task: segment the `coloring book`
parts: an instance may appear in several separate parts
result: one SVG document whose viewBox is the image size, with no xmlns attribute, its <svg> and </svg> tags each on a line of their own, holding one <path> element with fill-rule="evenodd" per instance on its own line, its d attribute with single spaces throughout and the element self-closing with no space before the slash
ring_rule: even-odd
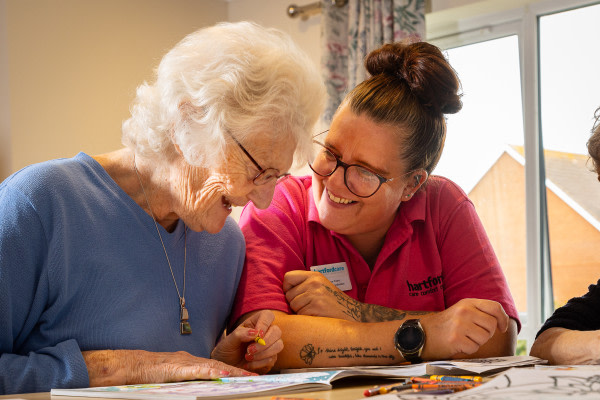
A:
<svg viewBox="0 0 600 400">
<path fill-rule="evenodd" d="M 99 387 L 76 389 L 51 389 L 51 395 L 90 397 L 97 397 L 131 399 L 167 399 L 186 400 L 209 399 L 225 399 L 261 396 L 323 390 L 330 390 L 334 381 L 344 378 L 353 377 L 403 378 L 434 373 L 439 374 L 483 374 L 487 372 L 507 369 L 511 367 L 540 364 L 546 362 L 538 358 L 526 356 L 515 356 L 468 360 L 438 361 L 428 363 L 394 366 L 364 366 L 335 369 L 314 368 L 310 369 L 286 370 L 279 374 L 271 374 L 249 377 L 234 377 L 211 381 L 192 381 L 176 383 Z"/>
<path fill-rule="evenodd" d="M 129 399 L 170 399 L 185 400 L 208 399 L 225 399 L 245 397 L 263 396 L 273 394 L 280 395 L 290 393 L 325 390 L 332 389 L 331 382 L 338 379 L 351 376 L 367 376 L 394 377 L 403 376 L 399 368 L 387 368 L 383 370 L 377 369 L 361 370 L 357 369 L 337 370 L 327 370 L 316 372 L 265 375 L 249 377 L 224 378 L 212 381 L 192 381 L 176 383 L 136 385 L 115 386 L 74 389 L 52 389 L 50 394 L 64 396 L 99 397 Z"/>
</svg>

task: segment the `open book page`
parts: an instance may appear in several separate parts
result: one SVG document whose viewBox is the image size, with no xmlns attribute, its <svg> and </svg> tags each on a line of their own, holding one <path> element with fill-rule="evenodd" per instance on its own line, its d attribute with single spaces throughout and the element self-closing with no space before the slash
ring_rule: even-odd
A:
<svg viewBox="0 0 600 400">
<path fill-rule="evenodd" d="M 377 376 L 394 377 L 398 376 L 397 372 L 391 371 L 387 373 L 366 373 L 356 370 L 323 370 L 325 371 L 284 374 L 277 374 L 247 377 L 222 378 L 218 381 L 196 381 L 177 383 L 145 385 L 134 385 L 88 388 L 80 389 L 52 389 L 51 395 L 137 399 L 170 399 L 185 400 L 208 399 L 224 399 L 300 392 L 324 390 L 331 390 L 331 383 L 335 380 L 350 376 Z"/>
<path fill-rule="evenodd" d="M 337 371 L 342 371 L 344 372 L 338 375 L 338 379 L 345 376 L 363 376 L 367 377 L 371 376 L 392 377 L 407 377 L 424 375 L 426 372 L 426 363 L 422 363 L 418 364 L 414 364 L 393 366 L 366 366 L 344 367 L 334 368 Z M 292 374 L 310 372 L 331 371 L 333 368 L 303 368 L 301 369 L 288 369 L 280 370 L 281 374 Z"/>
<path fill-rule="evenodd" d="M 443 361 L 436 361 L 427 363 L 426 374 L 454 375 L 487 375 L 494 374 L 513 367 L 528 366 L 532 366 L 538 364 L 546 364 L 548 361 L 532 356 L 508 356 L 506 357 L 497 357 L 473 359 L 467 359 Z"/>
<path fill-rule="evenodd" d="M 524 366 L 530 366 L 547 363 L 547 361 L 533 356 L 507 356 L 505 357 L 498 357 L 471 359 L 462 359 L 438 361 L 426 362 L 418 364 L 414 364 L 393 366 L 364 366 L 337 368 L 338 370 L 353 371 L 348 373 L 360 374 L 366 376 L 393 376 L 404 377 L 419 376 L 427 374 L 454 375 L 487 375 L 499 372 L 513 367 Z M 327 368 L 305 368 L 303 369 L 288 369 L 280 371 L 284 373 L 311 372 L 331 370 Z"/>
<path fill-rule="evenodd" d="M 191 381 L 178 383 L 146 385 L 135 385 L 73 389 L 51 389 L 51 395 L 86 397 L 98 397 L 128 399 L 170 399 L 185 400 L 208 399 L 233 399 L 243 397 L 262 396 L 272 394 L 280 394 L 331 389 L 331 385 L 326 382 L 316 382 L 310 383 L 298 382 L 282 382 L 268 381 L 264 382 L 259 380 L 255 382 L 231 382 L 209 381 Z"/>
</svg>

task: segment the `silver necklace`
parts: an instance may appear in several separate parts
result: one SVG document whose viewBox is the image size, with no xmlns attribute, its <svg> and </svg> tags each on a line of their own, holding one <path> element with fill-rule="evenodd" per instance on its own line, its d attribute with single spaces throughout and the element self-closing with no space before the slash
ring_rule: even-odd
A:
<svg viewBox="0 0 600 400">
<path fill-rule="evenodd" d="M 153 219 L 157 233 L 161 242 L 164 252 L 175 286 L 180 304 L 180 333 L 183 335 L 192 334 L 191 324 L 188 322 L 189 314 L 185 304 L 186 276 L 187 252 L 187 225 L 184 229 L 184 262 L 183 285 L 183 289 L 180 295 L 180 293 L 166 249 L 152 209 L 147 196 L 138 171 L 137 169 L 134 154 L 133 166 L 141 188 L 142 188 L 146 203 Z"/>
</svg>

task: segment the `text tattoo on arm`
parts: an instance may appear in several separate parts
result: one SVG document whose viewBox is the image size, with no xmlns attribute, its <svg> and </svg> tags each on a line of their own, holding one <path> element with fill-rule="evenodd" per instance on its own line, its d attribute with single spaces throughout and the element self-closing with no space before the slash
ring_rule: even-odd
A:
<svg viewBox="0 0 600 400">
<path fill-rule="evenodd" d="M 317 356 L 323 355 L 326 359 L 369 359 L 373 360 L 378 359 L 383 359 L 396 360 L 396 355 L 392 354 L 383 354 L 381 347 L 365 347 L 359 346 L 355 347 L 349 346 L 327 347 L 323 348 L 317 347 L 310 343 L 308 343 L 301 348 L 299 355 L 306 365 L 311 365 Z"/>
<path fill-rule="evenodd" d="M 336 299 L 339 304 L 344 307 L 344 313 L 356 321 L 361 322 L 382 322 L 396 320 L 401 320 L 405 319 L 407 315 L 423 315 L 428 314 L 428 312 L 412 311 L 409 312 L 390 308 L 382 306 L 362 303 L 338 291 L 333 289 L 326 285 L 323 285 L 325 289 L 331 293 Z"/>
</svg>

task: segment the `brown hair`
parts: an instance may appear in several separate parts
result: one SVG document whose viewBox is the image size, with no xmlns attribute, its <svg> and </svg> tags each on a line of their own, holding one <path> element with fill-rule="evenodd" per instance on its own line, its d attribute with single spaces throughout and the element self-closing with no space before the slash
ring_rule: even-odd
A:
<svg viewBox="0 0 600 400">
<path fill-rule="evenodd" d="M 600 107 L 596 109 L 594 114 L 595 122 L 592 129 L 592 134 L 589 139 L 587 143 L 588 152 L 592 161 L 594 167 L 594 171 L 598 174 L 598 179 L 600 182 Z"/>
<path fill-rule="evenodd" d="M 353 89 L 344 101 L 356 115 L 365 114 L 376 122 L 399 127 L 405 137 L 405 142 L 400 156 L 408 162 L 408 171 L 424 169 L 430 174 L 438 163 L 444 144 L 446 132 L 445 114 L 458 112 L 462 107 L 461 96 L 458 92 L 460 88 L 460 82 L 456 73 L 437 46 L 425 42 L 399 42 L 391 44 L 387 44 L 371 52 L 365 60 L 365 67 L 371 76 Z"/>
</svg>

